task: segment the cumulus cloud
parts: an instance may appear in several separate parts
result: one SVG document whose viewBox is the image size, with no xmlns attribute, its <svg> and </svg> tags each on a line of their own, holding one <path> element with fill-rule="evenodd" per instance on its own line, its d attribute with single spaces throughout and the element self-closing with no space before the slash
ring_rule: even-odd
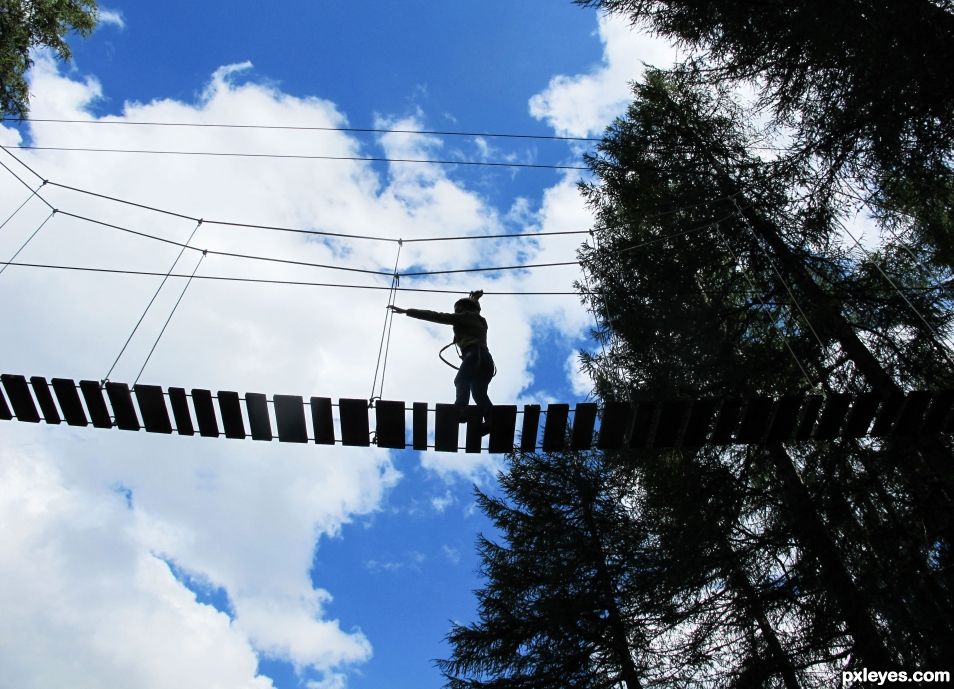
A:
<svg viewBox="0 0 954 689">
<path fill-rule="evenodd" d="M 4 533 L 20 535 L 0 565 L 11 604 L 0 649 L 0 666 L 18 670 L 16 687 L 37 687 L 68 683 L 70 669 L 90 667 L 90 683 L 122 666 L 126 673 L 150 674 L 154 663 L 172 667 L 141 686 L 187 686 L 171 658 L 187 643 L 223 661 L 193 672 L 198 686 L 269 686 L 255 671 L 255 654 L 290 662 L 317 686 L 337 686 L 346 672 L 373 656 L 373 639 L 326 612 L 333 592 L 321 588 L 322 571 L 312 570 L 314 550 L 351 520 L 377 511 L 385 495 L 401 478 L 386 451 L 197 439 L 13 424 L 0 443 L 0 451 L 41 472 L 3 483 Z M 498 210 L 439 167 L 405 164 L 98 154 L 18 150 L 6 163 L 35 186 L 31 170 L 54 182 L 202 218 L 396 238 L 497 232 L 505 226 Z M 368 394 L 387 298 L 387 291 L 284 287 L 195 279 L 142 374 L 141 382 L 204 388 L 363 398 Z M 201 255 L 122 231 L 110 224 L 180 242 L 201 248 L 370 270 L 391 270 L 398 247 L 392 242 L 334 240 L 195 222 L 47 184 L 39 193 L 59 210 L 20 254 L 21 261 L 189 274 Z M 0 302 L 4 322 L 24 324 L 23 338 L 3 338 L 0 349 L 6 371 L 94 379 L 105 376 L 161 279 L 10 267 L 0 278 L 0 288 L 20 297 Z M 290 131 L 49 125 L 35 121 L 28 134 L 36 146 L 303 153 L 345 156 L 426 157 L 442 146 L 435 138 L 388 134 L 368 141 L 331 131 L 303 138 Z M 270 86 L 235 78 L 250 66 L 242 63 L 217 69 L 197 103 L 166 99 L 129 104 L 103 121 L 270 122 L 336 127 L 348 124 L 345 116 L 327 99 L 293 97 Z M 570 341 L 584 331 L 587 317 L 574 298 L 487 296 L 491 343 L 501 373 L 491 390 L 499 402 L 514 400 L 534 384 L 529 372 L 534 339 L 543 329 L 557 329 Z M 453 373 L 435 359 L 450 331 L 399 317 L 393 325 L 387 396 L 410 400 L 449 400 Z M 572 236 L 545 243 L 524 239 L 462 245 L 451 242 L 404 244 L 399 265 L 441 269 L 574 259 L 578 239 Z M 92 119 L 87 107 L 103 94 L 98 81 L 62 75 L 52 61 L 40 58 L 32 74 L 33 112 L 39 118 Z M 208 255 L 198 274 L 386 286 L 389 281 L 376 276 Z M 405 281 L 408 286 L 526 292 L 570 289 L 577 269 L 568 266 L 552 270 L 463 277 L 455 274 Z M 132 383 L 186 282 L 173 277 L 161 291 L 110 376 Z M 31 198 L 0 235 L 0 255 L 10 256 L 50 213 L 21 183 L 5 172 L 0 178 L 0 204 L 9 209 Z M 546 196 L 538 213 L 522 206 L 521 217 L 542 230 L 587 226 L 584 209 L 569 198 L 575 180 L 568 177 Z M 421 464 L 446 476 L 486 476 L 497 468 L 496 457 L 425 454 Z M 227 594 L 232 618 L 198 602 L 168 565 Z M 410 292 L 398 297 L 403 306 L 448 310 L 453 296 Z M 103 523 L 79 539 L 72 524 L 80 514 L 101 516 Z M 420 553 L 375 564 L 375 568 L 420 567 Z M 48 521 L 24 522 L 23 500 L 37 503 Z M 23 577 L 21 562 L 42 561 L 44 577 Z M 387 120 L 396 128 L 421 128 L 420 116 Z M 0 141 L 17 144 L 17 131 L 0 127 Z M 60 646 L 38 642 L 42 637 L 75 639 Z M 15 622 L 28 617 L 30 634 L 18 634 Z M 30 666 L 48 668 L 48 674 L 28 679 Z M 150 655 L 140 652 L 147 640 L 161 648 Z M 73 500 L 51 509 L 54 494 Z M 71 588 L 83 595 L 53 595 Z"/>
<path fill-rule="evenodd" d="M 581 397 L 585 397 L 593 392 L 593 380 L 582 370 L 580 359 L 578 353 L 572 353 L 568 358 L 566 362 L 566 370 L 571 386 L 572 391 L 577 395 Z"/>
<path fill-rule="evenodd" d="M 97 11 L 97 16 L 99 24 L 113 26 L 121 30 L 126 28 L 126 24 L 124 16 L 120 10 L 109 9 L 101 6 Z"/>
<path fill-rule="evenodd" d="M 586 74 L 574 75 L 559 75 L 552 78 L 546 90 L 531 97 L 529 104 L 531 115 L 548 123 L 561 135 L 574 136 L 589 136 L 601 134 L 604 128 L 623 112 L 632 98 L 630 83 L 640 76 L 644 64 L 665 67 L 675 60 L 676 52 L 668 42 L 634 30 L 626 19 L 618 15 L 600 15 L 597 32 L 605 48 L 601 64 Z"/>
<path fill-rule="evenodd" d="M 0 605 L 5 612 L 0 618 L 0 685 L 26 688 L 68 685 L 80 689 L 115 685 L 115 677 L 122 677 L 125 685 L 142 689 L 224 687 L 267 689 L 272 681 L 256 674 L 257 658 L 246 637 L 230 623 L 228 616 L 196 601 L 195 596 L 175 579 L 166 563 L 150 553 L 148 535 L 120 497 L 102 487 L 90 490 L 70 483 L 43 453 L 35 449 L 28 455 L 0 447 Z"/>
<path fill-rule="evenodd" d="M 120 673 L 140 687 L 269 687 L 271 681 L 256 674 L 256 655 L 290 661 L 310 688 L 342 689 L 347 673 L 373 656 L 373 638 L 327 612 L 334 592 L 325 589 L 313 554 L 349 522 L 375 513 L 401 477 L 386 450 L 242 442 L 12 424 L 0 440 L 0 606 L 0 681 L 26 689 L 58 685 L 101 686 Z M 577 174 L 566 174 L 536 202 L 522 198 L 503 211 L 439 166 L 385 163 L 13 151 L 31 170 L 56 182 L 200 218 L 398 238 L 495 233 L 514 221 L 539 231 L 587 230 L 592 220 L 576 189 Z M 143 374 L 140 382 L 244 391 L 367 398 L 387 301 L 387 291 L 286 286 L 193 280 Z M 48 185 L 40 192 L 54 207 L 108 224 L 93 224 L 61 213 L 50 220 L 19 257 L 21 261 L 189 274 L 201 256 L 178 248 L 108 227 L 113 224 L 182 243 L 195 231 L 191 246 L 387 273 L 397 258 L 397 243 L 322 238 L 190 221 Z M 0 277 L 0 288 L 18 297 L 0 302 L 3 322 L 21 324 L 20 336 L 0 339 L 0 355 L 8 372 L 96 379 L 105 375 L 161 279 L 10 267 Z M 278 130 L 65 126 L 33 122 L 28 137 L 37 146 L 261 152 L 366 157 L 415 158 L 447 153 L 437 138 L 395 134 L 362 139 L 340 132 L 300 133 Z M 217 69 L 196 103 L 167 99 L 129 103 L 101 120 L 347 126 L 347 117 L 328 99 L 297 97 L 238 76 L 252 66 L 241 62 Z M 548 401 L 532 374 L 535 344 L 544 333 L 574 349 L 591 320 L 576 298 L 523 295 L 484 298 L 498 374 L 490 390 L 495 401 Z M 638 53 L 617 24 L 600 21 L 606 56 L 602 68 L 586 75 L 557 78 L 532 101 L 533 113 L 566 134 L 601 130 L 621 102 Z M 386 397 L 408 400 L 450 400 L 453 374 L 435 355 L 451 337 L 447 328 L 399 317 L 393 320 Z M 580 235 L 487 242 L 404 243 L 398 268 L 456 269 L 475 266 L 574 261 Z M 95 77 L 63 76 L 53 62 L 40 56 L 31 77 L 32 111 L 37 118 L 93 119 L 88 108 L 104 91 Z M 402 279 L 402 287 L 530 292 L 570 290 L 580 271 L 571 265 L 542 270 Z M 387 287 L 387 277 L 208 255 L 198 274 Z M 110 377 L 132 383 L 186 282 L 173 277 L 156 299 Z M 421 465 L 448 478 L 490 476 L 499 467 L 494 456 L 423 453 Z M 10 256 L 50 212 L 33 197 L 0 234 L 0 256 Z M 229 615 L 198 601 L 176 572 L 226 593 Z M 401 306 L 449 310 L 454 295 L 401 292 Z M 0 206 L 12 209 L 30 196 L 22 184 L 4 171 L 0 178 Z M 375 572 L 422 566 L 423 553 L 365 563 Z M 406 129 L 424 128 L 425 114 L 381 118 L 377 124 Z M 8 156 L 5 163 L 35 186 L 39 180 Z M 0 126 L 0 144 L 17 145 L 20 134 Z M 477 156 L 494 155 L 489 145 L 478 143 Z M 450 504 L 444 496 L 431 505 L 440 511 Z M 101 20 L 122 27 L 119 14 Z"/>
</svg>

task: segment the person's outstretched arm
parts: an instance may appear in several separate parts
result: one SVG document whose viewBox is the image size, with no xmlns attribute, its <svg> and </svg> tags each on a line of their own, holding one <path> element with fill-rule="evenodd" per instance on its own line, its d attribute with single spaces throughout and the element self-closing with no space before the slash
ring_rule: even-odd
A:
<svg viewBox="0 0 954 689">
<path fill-rule="evenodd" d="M 398 314 L 405 314 L 410 317 L 422 320 L 444 324 L 453 325 L 460 320 L 460 314 L 439 312 L 419 309 L 404 309 L 390 304 L 387 308 Z"/>
</svg>

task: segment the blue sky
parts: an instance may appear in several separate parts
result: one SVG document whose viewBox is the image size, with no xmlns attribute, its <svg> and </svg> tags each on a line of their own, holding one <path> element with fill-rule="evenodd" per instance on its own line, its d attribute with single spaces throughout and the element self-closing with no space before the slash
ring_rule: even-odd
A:
<svg viewBox="0 0 954 689">
<path fill-rule="evenodd" d="M 492 492 L 501 457 L 266 444 L 5 423 L 0 438 L 0 682 L 22 688 L 56 686 L 349 688 L 442 686 L 432 660 L 445 655 L 450 620 L 471 620 L 478 580 L 474 541 L 489 526 L 473 504 L 474 484 Z M 628 103 L 627 82 L 640 76 L 642 62 L 665 63 L 674 55 L 668 47 L 567 2 L 201 3 L 112 3 L 91 39 L 74 43 L 74 62 L 65 67 L 38 53 L 31 79 L 33 117 L 89 121 L 365 127 L 596 136 Z M 196 217 L 398 238 L 588 229 L 590 217 L 575 188 L 579 172 L 466 166 L 11 150 L 16 157 L 47 180 Z M 271 286 L 195 280 L 144 369 L 141 382 L 220 390 L 367 398 L 388 293 L 351 289 Z M 102 379 L 159 283 L 159 279 L 12 267 L 0 276 L 0 317 L 18 333 L 0 340 L 4 373 Z M 34 122 L 0 127 L 3 146 L 77 147 L 418 158 L 577 165 L 586 144 L 537 140 Z M 576 372 L 575 352 L 588 344 L 589 317 L 575 297 L 514 295 L 483 300 L 499 374 L 489 392 L 498 404 L 582 400 L 590 387 Z M 177 248 L 58 214 L 21 252 L 19 261 L 166 272 L 176 260 Z M 312 242 L 293 234 L 202 225 L 192 246 L 373 270 L 390 270 L 396 257 L 393 242 Z M 408 401 L 450 401 L 453 373 L 436 359 L 451 333 L 440 327 L 400 317 L 394 321 L 385 397 Z M 407 244 L 400 265 L 434 270 L 573 260 L 581 235 L 535 239 Z M 195 223 L 48 185 L 39 194 L 60 210 L 181 242 L 195 229 Z M 517 292 L 570 290 L 579 270 L 563 268 L 427 277 L 413 284 L 431 288 Z M 373 276 L 209 255 L 199 274 L 381 285 Z M 133 382 L 185 282 L 175 278 L 162 290 L 115 367 L 112 379 Z M 49 213 L 32 197 L 0 233 L 0 256 L 8 261 Z M 0 169 L 0 216 L 5 217 L 30 195 L 21 183 Z M 450 310 L 453 297 L 405 291 L 397 298 L 401 306 Z M 35 189 L 39 181 L 7 153 L 2 160 Z M 199 257 L 187 252 L 175 270 L 190 273 Z"/>
</svg>

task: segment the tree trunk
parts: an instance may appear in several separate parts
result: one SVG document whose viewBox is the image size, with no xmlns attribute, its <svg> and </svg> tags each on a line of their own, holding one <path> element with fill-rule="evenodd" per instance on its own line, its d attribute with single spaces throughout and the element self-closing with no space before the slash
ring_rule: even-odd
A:
<svg viewBox="0 0 954 689">
<path fill-rule="evenodd" d="M 782 487 L 783 499 L 791 515 L 792 528 L 805 551 L 816 560 L 828 584 L 828 588 L 840 610 L 848 631 L 854 639 L 858 653 L 864 665 L 870 668 L 883 668 L 887 662 L 892 667 L 896 662 L 885 646 L 869 612 L 871 606 L 867 605 L 844 566 L 833 541 L 818 516 L 809 494 L 797 473 L 789 455 L 781 445 L 770 445 L 767 449 Z"/>
<path fill-rule="evenodd" d="M 750 615 L 754 618 L 787 689 L 800 689 L 800 685 L 792 665 L 776 633 L 758 600 L 757 592 L 750 582 L 745 572 L 740 569 L 736 561 L 736 556 L 729 543 L 723 538 L 721 545 L 722 551 L 728 562 L 727 567 L 727 578 L 731 586 L 738 591 Z"/>
</svg>

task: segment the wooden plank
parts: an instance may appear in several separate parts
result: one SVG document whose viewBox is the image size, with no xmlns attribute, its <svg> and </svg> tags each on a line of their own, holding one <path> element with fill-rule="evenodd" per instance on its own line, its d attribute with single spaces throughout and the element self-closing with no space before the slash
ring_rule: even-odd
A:
<svg viewBox="0 0 954 689">
<path fill-rule="evenodd" d="M 301 396 L 276 394 L 273 398 L 274 403 L 279 442 L 307 443 L 308 439 L 303 399 Z"/>
<path fill-rule="evenodd" d="M 271 441 L 273 437 L 267 399 L 266 394 L 256 393 L 245 393 L 246 410 L 248 415 L 250 435 L 254 440 L 265 441 Z"/>
<path fill-rule="evenodd" d="M 954 416 L 950 415 L 954 407 L 954 390 L 942 390 L 935 393 L 933 401 L 925 417 L 924 425 L 922 427 L 922 433 L 929 434 L 940 432 L 946 427 L 945 423 L 950 417 L 954 422 Z"/>
<path fill-rule="evenodd" d="M 165 402 L 165 397 L 161 386 L 137 384 L 133 387 L 145 430 L 151 432 L 171 434 L 172 430 L 171 422 Z"/>
<path fill-rule="evenodd" d="M 515 446 L 515 437 L 517 409 L 516 405 L 501 405 L 492 407 L 491 416 L 491 431 L 489 441 L 489 453 L 502 453 L 511 452 Z"/>
<path fill-rule="evenodd" d="M 813 438 L 817 440 L 830 440 L 838 437 L 839 432 L 846 419 L 848 411 L 854 399 L 854 395 L 847 393 L 833 393 L 828 396 L 813 433 Z"/>
<path fill-rule="evenodd" d="M 428 429 L 428 406 L 426 402 L 414 402 L 412 406 L 412 446 L 414 450 L 423 451 L 427 451 Z"/>
<path fill-rule="evenodd" d="M 370 446 L 370 430 L 367 400 L 343 398 L 339 400 L 339 410 L 342 440 L 343 445 L 350 446 Z"/>
<path fill-rule="evenodd" d="M 682 447 L 697 447 L 703 445 L 707 440 L 715 417 L 719 407 L 718 399 L 707 398 L 694 401 L 690 410 L 689 417 L 682 440 Z"/>
<path fill-rule="evenodd" d="M 199 428 L 199 432 L 202 437 L 219 437 L 219 432 L 218 423 L 215 414 L 211 391 L 204 389 L 193 389 L 191 394 L 195 416 Z"/>
<path fill-rule="evenodd" d="M 810 440 L 815 424 L 824 402 L 824 398 L 818 395 L 808 395 L 802 408 L 801 417 L 795 432 L 795 440 L 800 441 Z"/>
<path fill-rule="evenodd" d="M 848 438 L 860 438 L 866 435 L 883 397 L 881 393 L 865 392 L 857 395 L 848 413 L 844 426 L 841 431 L 841 436 Z"/>
<path fill-rule="evenodd" d="M 906 396 L 902 393 L 891 393 L 886 395 L 875 417 L 874 423 L 869 431 L 869 435 L 873 437 L 883 437 L 889 434 L 899 416 L 906 401 Z"/>
<path fill-rule="evenodd" d="M 0 389 L 0 420 L 12 420 L 13 418 L 11 409 L 9 407 L 4 394 Z"/>
<path fill-rule="evenodd" d="M 233 391 L 219 391 L 217 396 L 220 414 L 222 420 L 224 433 L 227 438 L 236 439 L 243 439 L 247 437 L 241 412 L 241 404 L 239 394 Z"/>
<path fill-rule="evenodd" d="M 607 402 L 604 406 L 597 444 L 597 448 L 605 450 L 623 448 L 625 437 L 632 415 L 632 408 L 629 402 L 617 402 Z"/>
<path fill-rule="evenodd" d="M 459 417 L 457 408 L 454 404 L 438 403 L 436 407 L 435 420 L 435 450 L 443 452 L 458 452 Z"/>
<path fill-rule="evenodd" d="M 596 417 L 599 406 L 595 403 L 578 403 L 575 408 L 570 446 L 572 450 L 577 451 L 587 450 L 592 447 Z"/>
<path fill-rule="evenodd" d="M 656 401 L 646 400 L 638 400 L 636 403 L 636 408 L 633 426 L 628 446 L 631 448 L 645 448 L 650 446 L 654 430 L 654 425 L 660 406 Z"/>
<path fill-rule="evenodd" d="M 141 427 L 132 399 L 130 389 L 126 383 L 112 382 L 106 382 L 105 387 L 112 408 L 116 426 L 122 430 L 139 431 Z"/>
<path fill-rule="evenodd" d="M 652 446 L 656 448 L 665 448 L 676 447 L 680 439 L 680 433 L 686 421 L 690 408 L 690 400 L 681 399 L 677 400 L 667 400 L 660 403 L 659 419 L 653 441 Z"/>
<path fill-rule="evenodd" d="M 723 400 L 717 416 L 715 422 L 709 442 L 717 445 L 728 444 L 732 442 L 733 435 L 740 422 L 743 410 L 745 405 L 743 400 L 736 398 L 728 398 Z"/>
<path fill-rule="evenodd" d="M 906 403 L 889 435 L 908 436 L 918 435 L 925 420 L 925 416 L 934 394 L 930 391 L 917 390 L 908 393 Z"/>
<path fill-rule="evenodd" d="M 333 445 L 336 441 L 333 419 L 331 399 L 326 397 L 311 397 L 310 402 L 312 419 L 315 432 L 315 444 Z"/>
<path fill-rule="evenodd" d="M 94 427 L 99 428 L 111 428 L 113 425 L 103 394 L 101 385 L 98 381 L 82 380 L 80 383 L 80 388 L 88 411 Z"/>
<path fill-rule="evenodd" d="M 799 411 L 805 400 L 805 395 L 786 395 L 774 401 L 772 420 L 765 439 L 765 443 L 779 443 L 790 442 L 793 438 L 798 422 Z"/>
<path fill-rule="evenodd" d="M 561 452 L 565 450 L 566 444 L 566 436 L 569 408 L 569 404 L 557 403 L 550 403 L 547 408 L 542 445 L 543 452 Z"/>
<path fill-rule="evenodd" d="M 377 446 L 394 449 L 404 449 L 406 445 L 405 410 L 403 401 L 388 401 L 377 399 L 376 404 L 376 432 Z"/>
<path fill-rule="evenodd" d="M 89 423 L 75 383 L 72 379 L 53 378 L 50 382 L 66 421 L 68 425 L 86 427 Z"/>
<path fill-rule="evenodd" d="M 35 376 L 30 378 L 30 383 L 44 419 L 49 424 L 60 424 L 62 419 L 54 401 L 49 385 L 44 377 Z"/>
<path fill-rule="evenodd" d="M 185 389 L 177 387 L 168 388 L 170 406 L 171 406 L 178 434 L 191 436 L 195 434 L 195 430 L 189 408 L 188 397 Z"/>
<path fill-rule="evenodd" d="M 736 435 L 736 442 L 744 444 L 759 444 L 766 437 L 773 407 L 773 399 L 763 396 L 757 396 L 748 400 Z"/>
<path fill-rule="evenodd" d="M 467 410 L 467 423 L 465 437 L 465 452 L 470 453 L 479 453 L 481 450 L 482 437 L 483 415 L 480 409 L 474 405 L 470 405 Z"/>
<path fill-rule="evenodd" d="M 35 404 L 25 377 L 21 375 L 1 374 L 0 379 L 9 399 L 13 413 L 20 422 L 38 423 L 41 419 Z"/>
<path fill-rule="evenodd" d="M 530 404 L 524 406 L 524 410 L 520 446 L 521 451 L 532 452 L 536 450 L 536 446 L 539 427 L 540 411 L 540 405 Z"/>
</svg>

